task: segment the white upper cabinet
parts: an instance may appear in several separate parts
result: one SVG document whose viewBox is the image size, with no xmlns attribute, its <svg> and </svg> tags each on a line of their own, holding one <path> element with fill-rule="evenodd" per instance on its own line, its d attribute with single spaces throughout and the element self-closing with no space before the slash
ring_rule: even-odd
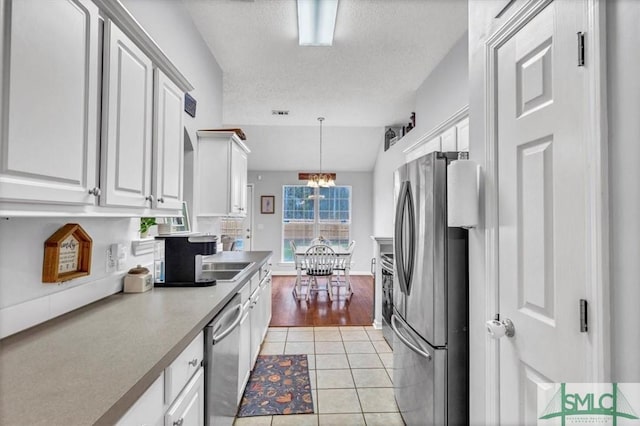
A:
<svg viewBox="0 0 640 426">
<path fill-rule="evenodd" d="M 58 215 L 153 215 L 181 209 L 183 180 L 183 111 L 184 93 L 194 88 L 118 0 L 0 0 L 0 56 L 4 59 L 0 65 L 0 212 L 3 216 Z"/>
<path fill-rule="evenodd" d="M 156 68 L 154 78 L 154 98 L 153 163 L 153 207 L 160 209 L 182 209 L 183 174 L 183 160 L 184 154 L 183 141 L 184 137 L 183 118 L 184 93 L 162 72 Z"/>
<path fill-rule="evenodd" d="M 0 201 L 32 202 L 83 205 L 95 205 L 97 198 L 97 169 L 99 83 L 99 60 L 100 56 L 98 8 L 91 1 L 80 0 L 43 1 L 39 0 L 5 0 L 0 15 L 0 31 L 3 35 L 0 53 L 3 59 L 0 70 Z"/>
<path fill-rule="evenodd" d="M 198 198 L 197 202 L 198 216 L 246 216 L 246 199 L 247 165 L 249 149 L 237 136 L 234 132 L 214 131 L 198 131 Z"/>
<path fill-rule="evenodd" d="M 244 144 L 231 143 L 231 168 L 230 172 L 231 188 L 230 201 L 231 213 L 245 216 L 247 204 L 246 196 L 247 192 L 246 187 L 247 183 L 248 163 L 248 159 Z"/>
<path fill-rule="evenodd" d="M 468 108 L 465 107 L 447 120 L 425 135 L 421 137 L 418 141 L 408 147 L 404 150 L 406 161 L 408 162 L 434 151 L 452 152 L 457 151 L 469 151 L 469 127 Z"/>
<path fill-rule="evenodd" d="M 107 21 L 105 28 L 105 39 L 103 105 L 103 124 L 101 178 L 103 190 L 100 204 L 114 206 L 141 207 L 151 207 L 152 196 L 151 187 L 151 163 L 153 95 L 153 63 L 112 21 Z"/>
</svg>

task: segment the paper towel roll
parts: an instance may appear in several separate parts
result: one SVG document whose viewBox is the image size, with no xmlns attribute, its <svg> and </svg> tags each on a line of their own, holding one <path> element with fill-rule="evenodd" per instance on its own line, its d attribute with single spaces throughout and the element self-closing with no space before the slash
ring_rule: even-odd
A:
<svg viewBox="0 0 640 426">
<path fill-rule="evenodd" d="M 463 159 L 465 160 L 455 160 L 448 166 L 447 179 L 447 193 L 448 227 L 458 227 L 471 228 L 478 225 L 478 166 L 474 161 Z"/>
</svg>

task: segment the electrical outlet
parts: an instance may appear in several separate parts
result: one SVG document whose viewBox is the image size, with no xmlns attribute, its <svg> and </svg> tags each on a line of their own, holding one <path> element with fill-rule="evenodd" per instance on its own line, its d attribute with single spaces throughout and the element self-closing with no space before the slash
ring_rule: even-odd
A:
<svg viewBox="0 0 640 426">
<path fill-rule="evenodd" d="M 126 247 L 124 244 L 113 244 L 112 247 L 116 246 L 115 247 L 116 259 L 116 268 L 118 271 L 122 271 L 125 269 L 126 265 L 127 254 Z"/>
<path fill-rule="evenodd" d="M 109 273 L 114 272 L 116 269 L 117 263 L 116 259 L 115 254 L 113 251 L 113 245 L 107 246 L 105 260 L 106 258 L 106 272 Z"/>
<path fill-rule="evenodd" d="M 106 250 L 106 272 L 109 273 L 116 271 L 121 271 L 125 269 L 127 256 L 126 247 L 124 244 L 119 244 L 115 243 L 108 246 Z"/>
</svg>

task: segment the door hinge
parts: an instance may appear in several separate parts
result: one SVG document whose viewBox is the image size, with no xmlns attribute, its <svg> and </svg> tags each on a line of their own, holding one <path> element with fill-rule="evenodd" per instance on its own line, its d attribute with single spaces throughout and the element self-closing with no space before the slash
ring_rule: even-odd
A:
<svg viewBox="0 0 640 426">
<path fill-rule="evenodd" d="M 585 65 L 585 37 L 583 32 L 577 32 L 578 57 L 578 66 L 581 67 Z"/>
<path fill-rule="evenodd" d="M 588 322 L 587 311 L 588 303 L 586 299 L 580 299 L 580 332 L 584 333 L 588 332 Z"/>
</svg>

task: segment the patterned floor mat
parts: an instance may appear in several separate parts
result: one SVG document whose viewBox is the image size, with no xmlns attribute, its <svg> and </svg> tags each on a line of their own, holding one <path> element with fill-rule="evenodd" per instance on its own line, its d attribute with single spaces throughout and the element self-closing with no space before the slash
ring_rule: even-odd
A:
<svg viewBox="0 0 640 426">
<path fill-rule="evenodd" d="M 307 355 L 259 355 L 246 387 L 237 416 L 242 417 L 287 414 L 305 414 L 314 412 L 309 373 Z"/>
</svg>

